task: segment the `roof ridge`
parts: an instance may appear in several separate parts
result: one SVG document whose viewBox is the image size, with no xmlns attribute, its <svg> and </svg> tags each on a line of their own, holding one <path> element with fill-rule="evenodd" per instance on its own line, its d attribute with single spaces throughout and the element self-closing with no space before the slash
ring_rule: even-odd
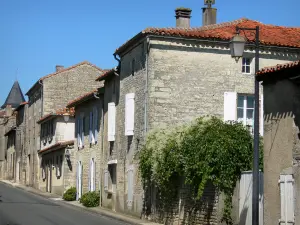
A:
<svg viewBox="0 0 300 225">
<path fill-rule="evenodd" d="M 83 61 L 81 62 L 66 68 L 60 70 L 53 73 L 51 73 L 47 75 L 40 78 L 39 80 L 41 80 L 41 81 L 48 78 L 56 75 L 60 73 L 65 72 L 72 69 L 85 64 L 94 67 L 102 72 L 103 72 L 103 69 L 100 68 L 93 64 L 88 61 L 84 60 L 86 61 Z"/>
</svg>

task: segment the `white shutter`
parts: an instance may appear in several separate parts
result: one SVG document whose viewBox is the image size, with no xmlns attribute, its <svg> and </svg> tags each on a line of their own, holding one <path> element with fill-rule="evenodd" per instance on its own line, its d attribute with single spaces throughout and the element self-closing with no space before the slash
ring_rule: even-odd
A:
<svg viewBox="0 0 300 225">
<path fill-rule="evenodd" d="M 125 135 L 128 136 L 134 135 L 134 102 L 135 94 L 133 93 L 128 93 L 130 94 L 126 94 L 125 99 Z"/>
<path fill-rule="evenodd" d="M 294 180 L 292 175 L 280 175 L 280 181 L 279 179 L 280 187 L 281 209 L 281 218 L 279 221 L 280 224 L 284 224 L 286 225 L 290 224 L 294 224 L 295 220 L 294 219 Z"/>
<path fill-rule="evenodd" d="M 108 104 L 108 141 L 115 141 L 115 126 L 116 114 L 115 103 L 113 102 L 109 103 Z"/>
<path fill-rule="evenodd" d="M 260 135 L 263 136 L 264 128 L 264 106 L 263 102 L 264 98 L 263 100 L 263 95 L 261 95 L 260 106 Z"/>
<path fill-rule="evenodd" d="M 237 117 L 237 93 L 235 92 L 225 92 L 224 95 L 224 121 L 236 121 Z"/>
<path fill-rule="evenodd" d="M 133 201 L 133 197 L 134 181 L 133 183 L 134 179 L 133 166 L 130 166 L 127 171 L 127 206 L 130 207 L 132 206 Z"/>
<path fill-rule="evenodd" d="M 94 108 L 94 135 L 95 141 L 97 144 L 98 140 L 98 112 L 97 108 Z"/>
<path fill-rule="evenodd" d="M 46 178 L 45 171 L 45 167 L 43 167 L 42 170 L 42 179 L 45 180 Z"/>
<path fill-rule="evenodd" d="M 104 170 L 104 190 L 107 191 L 108 191 L 108 170 Z"/>
<path fill-rule="evenodd" d="M 59 177 L 61 176 L 60 166 L 59 162 L 56 166 L 56 176 Z"/>
<path fill-rule="evenodd" d="M 89 176 L 90 180 L 90 191 L 94 191 L 94 159 L 91 159 L 90 162 L 90 178 Z"/>
<path fill-rule="evenodd" d="M 93 128 L 92 130 L 93 122 L 93 112 L 90 112 L 89 123 L 89 143 L 91 144 L 93 141 L 92 134 L 93 136 Z"/>
<path fill-rule="evenodd" d="M 96 189 L 96 163 L 94 159 L 93 160 L 93 181 L 92 179 L 93 188 L 94 192 Z"/>
</svg>

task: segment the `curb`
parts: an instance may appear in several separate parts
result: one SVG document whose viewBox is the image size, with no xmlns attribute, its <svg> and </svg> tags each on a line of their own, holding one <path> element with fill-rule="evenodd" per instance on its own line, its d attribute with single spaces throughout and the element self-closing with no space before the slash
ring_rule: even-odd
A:
<svg viewBox="0 0 300 225">
<path fill-rule="evenodd" d="M 147 221 L 138 221 L 141 219 L 131 218 L 125 218 L 129 216 L 127 215 L 117 215 L 120 213 L 113 215 L 111 215 L 115 212 L 111 211 L 111 212 L 106 209 L 104 209 L 100 207 L 92 208 L 88 208 L 80 205 L 74 204 L 71 202 L 65 201 L 63 200 L 58 202 L 61 203 L 66 206 L 72 207 L 78 209 L 84 210 L 84 211 L 88 212 L 102 216 L 119 221 L 119 222 L 123 222 L 135 225 L 160 225 L 157 223 L 155 223 Z M 14 185 L 13 183 L 0 180 L 1 183 L 6 184 L 13 187 L 30 193 L 47 199 L 48 199 L 49 201 L 52 196 L 48 196 L 41 192 L 28 189 L 25 187 L 21 185 Z"/>
</svg>

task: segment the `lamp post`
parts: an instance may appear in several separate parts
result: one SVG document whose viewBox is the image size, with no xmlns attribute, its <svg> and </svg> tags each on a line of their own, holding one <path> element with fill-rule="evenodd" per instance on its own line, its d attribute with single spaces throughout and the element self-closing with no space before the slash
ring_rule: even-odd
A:
<svg viewBox="0 0 300 225">
<path fill-rule="evenodd" d="M 253 164 L 253 180 L 252 203 L 252 225 L 259 225 L 259 82 L 254 75 L 255 88 L 254 93 L 255 104 L 254 113 L 254 143 Z M 248 28 L 236 27 L 236 35 L 232 39 L 230 43 L 231 52 L 231 56 L 237 61 L 243 56 L 245 45 L 249 39 L 239 35 L 240 31 L 250 31 L 255 32 L 255 76 L 259 69 L 259 25 L 254 28 Z"/>
</svg>

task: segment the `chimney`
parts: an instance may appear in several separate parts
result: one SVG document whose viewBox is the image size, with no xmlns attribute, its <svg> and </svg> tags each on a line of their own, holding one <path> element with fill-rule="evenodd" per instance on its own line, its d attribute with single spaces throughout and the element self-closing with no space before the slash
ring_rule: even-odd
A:
<svg viewBox="0 0 300 225">
<path fill-rule="evenodd" d="M 192 10 L 188 8 L 186 8 L 180 7 L 175 10 L 176 23 L 176 27 L 179 28 L 190 28 L 190 22 L 191 14 Z"/>
<path fill-rule="evenodd" d="M 56 65 L 56 72 L 58 72 L 64 69 L 64 66 L 58 65 Z"/>
<path fill-rule="evenodd" d="M 7 105 L 5 109 L 5 113 L 6 111 L 5 115 L 8 117 L 12 116 L 12 106 L 11 105 Z"/>
<path fill-rule="evenodd" d="M 217 10 L 216 8 L 212 8 L 212 5 L 215 4 L 215 0 L 204 0 L 204 4 L 208 6 L 206 8 L 202 8 L 203 12 L 202 21 L 202 25 L 204 26 L 209 25 L 216 24 L 217 14 Z"/>
</svg>

